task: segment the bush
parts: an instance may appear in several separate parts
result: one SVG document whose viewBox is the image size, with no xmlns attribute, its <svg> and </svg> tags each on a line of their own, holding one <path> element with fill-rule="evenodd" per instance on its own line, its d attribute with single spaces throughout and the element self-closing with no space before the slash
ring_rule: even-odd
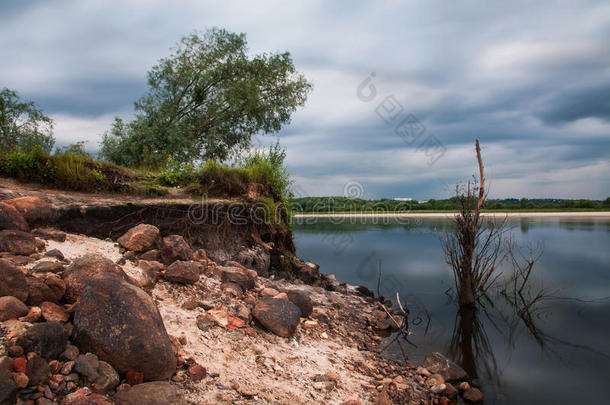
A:
<svg viewBox="0 0 610 405">
<path fill-rule="evenodd" d="M 175 186 L 185 185 L 193 181 L 195 172 L 195 166 L 190 163 L 179 163 L 170 158 L 167 165 L 167 168 L 161 171 L 158 176 L 158 180 L 161 185 L 174 187 Z"/>
<path fill-rule="evenodd" d="M 245 158 L 245 166 L 251 177 L 251 181 L 263 184 L 269 186 L 273 196 L 276 201 L 288 201 L 292 196 L 290 189 L 292 182 L 288 171 L 284 164 L 286 154 L 285 149 L 280 146 L 278 140 L 275 145 L 271 146 L 266 154 L 263 150 L 256 150 Z"/>
</svg>

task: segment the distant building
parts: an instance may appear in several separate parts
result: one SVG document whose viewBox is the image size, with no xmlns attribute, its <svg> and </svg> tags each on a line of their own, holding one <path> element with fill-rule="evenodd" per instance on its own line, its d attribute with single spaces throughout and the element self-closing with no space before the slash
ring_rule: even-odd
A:
<svg viewBox="0 0 610 405">
<path fill-rule="evenodd" d="M 395 201 L 411 201 L 414 199 L 410 198 L 394 198 Z"/>
<path fill-rule="evenodd" d="M 428 200 L 418 200 L 418 202 L 417 200 L 418 204 L 424 204 L 428 202 Z"/>
</svg>

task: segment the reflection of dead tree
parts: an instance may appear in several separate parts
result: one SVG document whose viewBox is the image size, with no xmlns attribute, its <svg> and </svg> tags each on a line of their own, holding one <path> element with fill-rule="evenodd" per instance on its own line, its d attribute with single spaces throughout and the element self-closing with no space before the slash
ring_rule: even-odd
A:
<svg viewBox="0 0 610 405">
<path fill-rule="evenodd" d="M 478 378 L 483 374 L 485 379 L 493 381 L 499 384 L 499 372 L 493 349 L 483 323 L 479 319 L 477 315 L 477 309 L 471 305 L 466 307 L 461 307 L 456 315 L 452 338 L 448 350 L 450 357 L 464 369 L 471 378 Z"/>
<path fill-rule="evenodd" d="M 479 169 L 479 178 L 467 183 L 464 187 L 456 186 L 456 198 L 459 208 L 459 212 L 455 217 L 454 229 L 445 233 L 441 240 L 447 262 L 453 270 L 460 306 L 472 306 L 477 299 L 485 296 L 489 288 L 493 286 L 499 276 L 496 272 L 497 266 L 501 259 L 502 238 L 505 230 L 506 220 L 498 222 L 491 220 L 484 227 L 480 220 L 480 214 L 487 196 L 483 163 L 478 139 L 475 144 L 475 148 Z"/>
</svg>

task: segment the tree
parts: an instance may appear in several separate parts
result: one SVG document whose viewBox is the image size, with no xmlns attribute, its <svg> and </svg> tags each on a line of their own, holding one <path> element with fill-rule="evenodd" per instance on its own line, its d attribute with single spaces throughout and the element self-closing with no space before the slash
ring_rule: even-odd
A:
<svg viewBox="0 0 610 405">
<path fill-rule="evenodd" d="M 245 34 L 235 34 L 222 29 L 214 28 L 202 35 L 194 33 L 184 37 L 170 56 L 162 59 L 148 73 L 149 92 L 135 104 L 136 118 L 127 125 L 117 122 L 103 140 L 101 154 L 104 158 L 119 163 L 128 162 L 132 165 L 162 166 L 168 158 L 181 162 L 203 159 L 225 160 L 233 153 L 248 147 L 252 136 L 260 132 L 271 133 L 279 131 L 284 124 L 288 123 L 296 108 L 303 105 L 312 86 L 304 77 L 296 71 L 289 53 L 261 54 L 249 58 Z M 149 162 L 142 161 L 146 155 Z"/>
<path fill-rule="evenodd" d="M 45 152 L 50 153 L 55 142 L 53 135 L 53 120 L 44 114 L 41 109 L 37 108 L 33 101 L 25 102 L 21 101 L 16 91 L 4 87 L 0 92 L 0 152 L 3 153 L 16 150 L 23 151 L 30 151 L 36 147 L 40 147 Z"/>
<path fill-rule="evenodd" d="M 484 168 L 478 139 L 476 140 L 475 148 L 479 170 L 479 177 L 470 182 L 461 190 L 459 186 L 456 187 L 456 195 L 459 212 L 455 217 L 454 230 L 446 232 L 441 241 L 447 262 L 451 267 L 454 273 L 458 299 L 460 306 L 472 306 L 478 298 L 485 296 L 486 291 L 497 280 L 496 267 L 500 256 L 505 225 L 505 220 L 498 222 L 491 220 L 484 227 L 481 221 L 480 215 L 487 197 L 485 179 Z"/>
</svg>

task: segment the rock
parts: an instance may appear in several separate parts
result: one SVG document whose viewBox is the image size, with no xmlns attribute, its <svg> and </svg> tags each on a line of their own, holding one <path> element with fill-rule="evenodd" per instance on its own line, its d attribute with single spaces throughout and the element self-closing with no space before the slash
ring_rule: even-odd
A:
<svg viewBox="0 0 610 405">
<path fill-rule="evenodd" d="M 12 367 L 14 371 L 18 372 L 22 372 L 25 373 L 25 372 L 27 368 L 27 361 L 25 357 L 19 357 L 13 361 Z"/>
<path fill-rule="evenodd" d="M 192 364 L 187 370 L 188 375 L 190 376 L 192 380 L 197 381 L 199 381 L 206 377 L 207 373 L 206 369 L 200 365 L 198 364 Z"/>
<path fill-rule="evenodd" d="M 472 388 L 472 387 L 467 390 L 462 395 L 464 399 L 470 402 L 477 403 L 483 401 L 484 397 L 482 392 L 477 388 Z"/>
<path fill-rule="evenodd" d="M 272 298 L 262 298 L 254 308 L 252 314 L 261 324 L 274 333 L 279 336 L 285 337 L 289 337 L 293 335 L 299 322 L 301 311 L 297 306 L 288 300 Z"/>
<path fill-rule="evenodd" d="M 114 401 L 103 395 L 95 393 L 92 393 L 90 389 L 85 387 L 78 390 L 64 397 L 60 405 L 116 405 Z"/>
<path fill-rule="evenodd" d="M 68 341 L 68 334 L 66 329 L 63 324 L 55 322 L 45 322 L 36 324 L 29 328 L 20 338 L 18 344 L 24 348 L 25 352 L 34 352 L 48 360 L 57 359 L 66 349 Z"/>
<path fill-rule="evenodd" d="M 99 374 L 98 375 L 99 362 L 98 358 L 95 354 L 91 353 L 85 353 L 87 354 L 82 354 L 77 357 L 74 362 L 74 370 L 83 376 L 87 377 L 88 381 L 94 381 L 98 378 Z"/>
<path fill-rule="evenodd" d="M 68 344 L 65 350 L 60 356 L 60 360 L 65 360 L 72 361 L 76 359 L 79 354 L 79 350 L 76 346 L 69 344 Z"/>
<path fill-rule="evenodd" d="M 306 292 L 299 290 L 294 289 L 290 289 L 284 291 L 288 297 L 291 302 L 298 306 L 301 311 L 302 317 L 306 317 L 310 316 L 313 311 L 313 304 L 310 297 Z"/>
<path fill-rule="evenodd" d="M 449 383 L 445 383 L 446 387 L 446 388 L 441 394 L 451 399 L 456 398 L 458 394 L 458 390 L 451 384 Z"/>
<path fill-rule="evenodd" d="M 187 284 L 191 284 L 195 283 L 199 281 L 200 275 L 200 264 L 193 261 L 185 261 L 177 260 L 167 267 L 164 274 L 164 278 L 171 282 L 178 283 Z"/>
<path fill-rule="evenodd" d="M 161 274 L 164 268 L 163 264 L 157 261 L 151 260 L 138 260 L 138 266 L 142 270 L 142 274 L 138 281 L 143 288 L 152 288 L 156 283 L 161 276 Z"/>
<path fill-rule="evenodd" d="M 220 267 L 221 277 L 222 282 L 232 282 L 238 284 L 244 290 L 248 290 L 254 288 L 255 283 L 253 278 L 245 271 L 237 267 Z"/>
<path fill-rule="evenodd" d="M 3 202 L 0 202 L 0 230 L 17 230 L 26 232 L 29 231 L 29 227 L 25 219 L 17 209 L 12 206 L 7 204 Z"/>
<path fill-rule="evenodd" d="M 64 295 L 66 290 L 66 285 L 64 281 L 58 277 L 54 275 L 47 275 L 44 279 L 44 284 L 48 287 L 52 294 L 48 296 L 50 302 L 58 303 Z"/>
<path fill-rule="evenodd" d="M 142 290 L 124 281 L 121 277 L 111 273 L 102 273 L 95 276 L 89 281 L 84 289 L 74 316 L 74 341 L 81 350 L 94 353 L 102 360 L 107 362 L 122 374 L 132 370 L 144 373 L 144 380 L 167 379 L 175 372 L 176 362 L 171 343 L 158 310 L 151 297 Z"/>
<path fill-rule="evenodd" d="M 0 357 L 0 404 L 5 405 L 15 404 L 17 399 L 17 386 L 11 374 L 12 370 L 12 360 L 7 357 Z"/>
<path fill-rule="evenodd" d="M 254 269 L 258 274 L 264 277 L 269 276 L 269 272 L 271 261 L 270 251 L 259 245 L 254 246 L 254 247 L 240 251 L 237 256 L 236 261 L 248 268 Z"/>
<path fill-rule="evenodd" d="M 464 382 L 459 383 L 458 387 L 460 391 L 466 391 L 471 388 L 470 384 L 468 382 L 464 381 Z"/>
<path fill-rule="evenodd" d="M 45 245 L 44 242 L 36 238 L 32 234 L 17 230 L 4 230 L 0 232 L 0 251 L 8 252 L 14 254 L 27 256 L 43 250 Z"/>
<path fill-rule="evenodd" d="M 26 305 L 21 301 L 15 297 L 11 296 L 4 296 L 0 298 L 0 321 L 3 322 L 10 319 L 15 319 L 26 315 L 29 311 Z"/>
<path fill-rule="evenodd" d="M 33 232 L 31 233 L 43 239 L 52 240 L 60 242 L 65 242 L 67 237 L 66 233 L 58 229 L 45 227 L 46 228 L 37 228 L 31 231 Z"/>
<path fill-rule="evenodd" d="M 440 353 L 436 352 L 424 357 L 423 366 L 429 371 L 434 374 L 439 374 L 448 382 L 454 382 L 468 378 L 467 373 L 459 366 Z"/>
<path fill-rule="evenodd" d="M 273 297 L 280 293 L 276 290 L 272 288 L 267 287 L 262 290 L 260 294 L 264 297 Z"/>
<path fill-rule="evenodd" d="M 65 260 L 65 258 L 62 252 L 57 249 L 52 249 L 50 250 L 46 251 L 44 255 L 48 257 L 53 257 L 61 261 Z"/>
<path fill-rule="evenodd" d="M 47 272 L 52 273 L 56 273 L 60 272 L 64 270 L 64 266 L 62 263 L 53 261 L 42 261 L 38 263 L 32 268 L 32 272 L 38 273 Z"/>
<path fill-rule="evenodd" d="M 177 260 L 187 261 L 192 259 L 192 251 L 190 247 L 183 237 L 179 235 L 170 235 L 163 238 L 161 244 L 161 255 L 163 260 L 165 264 L 170 264 Z"/>
<path fill-rule="evenodd" d="M 182 398 L 177 388 L 168 382 L 162 381 L 152 382 L 137 385 L 119 392 L 115 395 L 115 399 L 118 403 L 118 405 L 139 405 L 143 404 L 152 405 L 182 405 L 186 403 Z"/>
<path fill-rule="evenodd" d="M 52 214 L 52 206 L 46 201 L 43 198 L 34 196 L 28 196 L 17 198 L 3 201 L 7 204 L 12 206 L 17 209 L 26 220 L 26 221 L 31 222 L 43 219 L 49 219 Z"/>
<path fill-rule="evenodd" d="M 139 257 L 139 259 L 143 260 L 152 261 L 159 261 L 160 257 L 160 251 L 157 249 L 151 249 L 146 252 L 142 253 Z"/>
<path fill-rule="evenodd" d="M 193 252 L 193 254 L 192 259 L 199 262 L 203 263 L 207 263 L 208 259 L 208 257 L 206 251 L 203 249 L 198 249 Z"/>
<path fill-rule="evenodd" d="M 87 254 L 74 260 L 72 264 L 64 271 L 63 279 L 66 284 L 66 289 L 65 298 L 67 302 L 72 303 L 77 301 L 83 290 L 87 281 L 97 274 L 102 273 L 112 273 L 118 275 L 127 281 L 128 277 L 120 267 L 107 258 L 98 254 Z"/>
<path fill-rule="evenodd" d="M 41 314 L 44 319 L 48 322 L 57 322 L 64 323 L 69 320 L 69 314 L 60 306 L 54 303 L 46 301 L 41 304 Z"/>
<path fill-rule="evenodd" d="M 30 306 L 40 306 L 43 302 L 47 301 L 52 302 L 58 302 L 61 297 L 62 296 L 58 296 L 58 292 L 53 290 L 50 286 L 45 283 L 46 279 L 33 276 L 26 276 L 26 281 L 28 288 L 28 298 L 25 303 Z"/>
<path fill-rule="evenodd" d="M 30 356 L 28 356 L 26 370 L 25 372 L 29 380 L 30 385 L 37 385 L 41 384 L 47 380 L 50 373 L 50 369 L 48 364 L 46 360 L 37 354 L 34 353 Z"/>
<path fill-rule="evenodd" d="M 7 353 L 12 357 L 18 357 L 22 356 L 24 352 L 22 347 L 17 345 L 12 345 L 7 348 Z"/>
<path fill-rule="evenodd" d="M 12 376 L 14 380 L 16 385 L 19 389 L 23 389 L 27 387 L 29 382 L 29 378 L 28 377 L 25 373 L 21 372 L 17 373 L 12 373 Z"/>
<path fill-rule="evenodd" d="M 99 375 L 95 381 L 92 385 L 93 390 L 98 393 L 105 394 L 115 389 L 119 383 L 120 379 L 118 374 L 111 365 L 103 361 L 99 361 L 98 373 Z"/>
<path fill-rule="evenodd" d="M 222 290 L 233 295 L 237 297 L 239 297 L 243 295 L 243 290 L 238 284 L 230 282 L 225 282 L 220 285 L 221 290 Z"/>
<path fill-rule="evenodd" d="M 19 320 L 12 319 L 3 322 L 2 325 L 3 333 L 4 337 L 9 345 L 19 345 L 19 340 L 24 336 L 27 331 L 31 326 L 29 323 Z"/>
<path fill-rule="evenodd" d="M 385 389 L 383 391 L 379 393 L 374 402 L 374 405 L 392 405 L 392 402 L 388 393 Z"/>
<path fill-rule="evenodd" d="M 209 320 L 224 328 L 226 328 L 229 324 L 228 315 L 225 310 L 221 308 L 214 309 L 208 310 L 204 316 Z"/>
<path fill-rule="evenodd" d="M 236 315 L 240 318 L 247 322 L 250 322 L 252 317 L 250 309 L 245 305 L 241 304 L 239 304 L 236 309 Z"/>
<path fill-rule="evenodd" d="M 160 236 L 160 230 L 155 226 L 147 224 L 140 224 L 128 230 L 125 234 L 118 238 L 118 243 L 125 248 L 132 251 L 139 252 L 147 251 L 156 247 Z"/>
<path fill-rule="evenodd" d="M 28 291 L 27 282 L 24 274 L 19 269 L 9 262 L 3 259 L 0 259 L 0 296 L 13 296 L 24 302 L 28 299 Z"/>
<path fill-rule="evenodd" d="M 433 385 L 430 390 L 434 393 L 436 394 L 440 394 L 446 390 L 446 384 L 442 383 L 444 384 Z"/>
</svg>

